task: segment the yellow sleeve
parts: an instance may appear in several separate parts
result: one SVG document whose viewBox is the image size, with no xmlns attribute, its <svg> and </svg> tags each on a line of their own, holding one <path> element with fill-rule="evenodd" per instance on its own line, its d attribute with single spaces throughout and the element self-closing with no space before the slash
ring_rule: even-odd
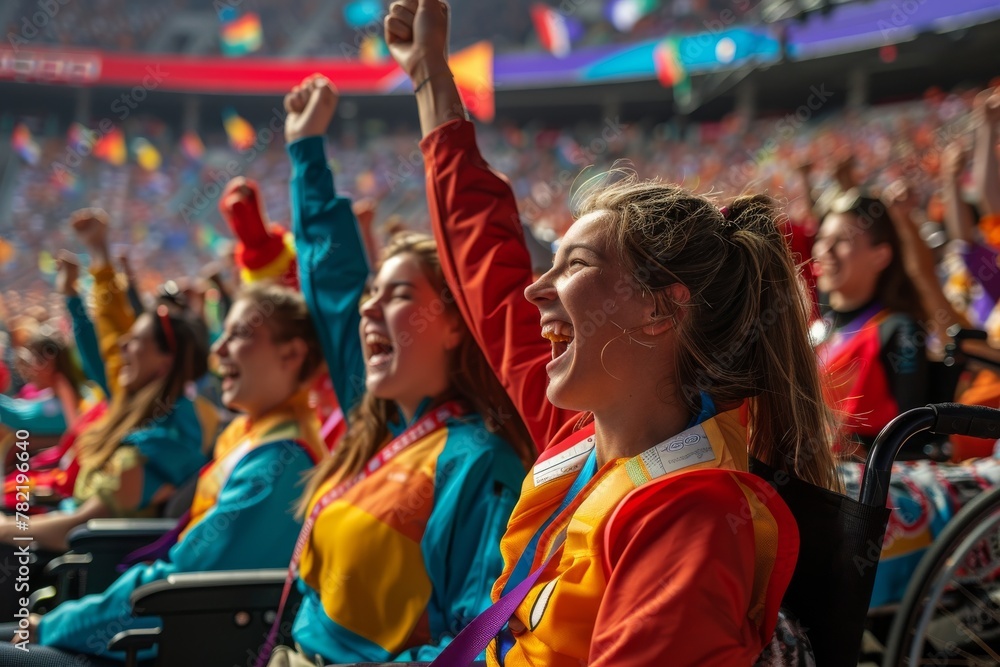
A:
<svg viewBox="0 0 1000 667">
<path fill-rule="evenodd" d="M 136 318 L 127 300 L 126 294 L 119 284 L 113 268 L 107 265 L 91 270 L 94 280 L 93 294 L 95 305 L 94 318 L 101 355 L 104 362 L 109 390 L 113 396 L 118 393 L 118 373 L 122 364 L 117 340 L 130 329 Z"/>
</svg>

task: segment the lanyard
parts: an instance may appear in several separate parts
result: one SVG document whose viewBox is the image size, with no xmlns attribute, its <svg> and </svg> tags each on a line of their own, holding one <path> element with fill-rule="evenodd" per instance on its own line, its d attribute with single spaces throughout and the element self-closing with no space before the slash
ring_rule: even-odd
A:
<svg viewBox="0 0 1000 667">
<path fill-rule="evenodd" d="M 417 441 L 442 427 L 448 419 L 465 415 L 467 411 L 458 401 L 451 401 L 432 411 L 417 421 L 382 449 L 366 463 L 362 470 L 354 476 L 335 485 L 329 490 L 314 504 L 307 517 L 296 541 L 276 616 L 268 635 L 267 640 L 258 657 L 255 667 L 263 667 L 270 656 L 292 584 L 298 574 L 298 566 L 303 552 L 319 514 L 327 507 L 382 467 Z"/>
</svg>

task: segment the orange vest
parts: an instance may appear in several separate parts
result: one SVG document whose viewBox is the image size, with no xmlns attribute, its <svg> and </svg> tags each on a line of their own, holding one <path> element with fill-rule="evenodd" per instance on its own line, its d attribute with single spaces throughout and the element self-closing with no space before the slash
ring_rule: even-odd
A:
<svg viewBox="0 0 1000 667">
<path fill-rule="evenodd" d="M 543 563 L 550 553 L 556 552 L 518 609 L 509 625 L 514 642 L 502 660 L 499 656 L 500 644 L 510 644 L 510 639 L 493 641 L 486 653 L 490 665 L 543 665 L 555 667 L 587 665 L 598 612 L 612 569 L 607 553 L 616 513 L 632 492 L 649 484 L 696 470 L 713 469 L 747 471 L 747 438 L 737 410 L 731 410 L 699 424 L 631 458 L 613 460 L 605 464 L 562 513 L 555 518 L 540 536 L 531 571 Z M 506 567 L 492 590 L 494 600 L 499 599 L 518 560 L 535 533 L 559 507 L 596 442 L 592 424 L 557 446 L 546 451 L 527 477 L 500 547 Z M 766 507 L 752 500 L 754 529 L 778 530 Z M 765 591 L 754 590 L 754 606 L 763 617 Z M 766 565 L 769 554 L 759 553 Z"/>
</svg>

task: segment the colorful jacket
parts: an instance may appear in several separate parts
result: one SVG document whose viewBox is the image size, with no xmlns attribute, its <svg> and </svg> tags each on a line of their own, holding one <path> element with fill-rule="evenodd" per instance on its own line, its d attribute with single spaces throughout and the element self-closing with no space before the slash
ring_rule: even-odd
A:
<svg viewBox="0 0 1000 667">
<path fill-rule="evenodd" d="M 846 431 L 869 446 L 884 426 L 903 411 L 926 404 L 928 383 L 926 354 L 922 335 L 918 335 L 918 325 L 909 317 L 899 313 L 891 313 L 875 304 L 854 314 L 829 313 L 826 319 L 813 324 L 813 333 L 817 341 L 816 349 L 824 376 L 827 403 L 841 416 Z"/>
<path fill-rule="evenodd" d="M 41 619 L 38 644 L 122 660 L 125 655 L 106 651 L 107 640 L 123 629 L 159 626 L 156 617 L 132 617 L 129 596 L 141 585 L 166 578 L 173 573 L 285 567 L 301 525 L 293 511 L 301 491 L 301 480 L 322 450 L 317 423 L 302 394 L 297 395 L 252 425 L 244 416 L 235 420 L 219 438 L 229 447 L 221 447 L 213 467 L 233 465 L 219 489 L 219 476 L 210 473 L 201 477 L 196 491 L 199 512 L 165 559 L 133 566 L 103 593 L 64 603 Z M 250 445 L 235 463 L 225 456 L 249 439 Z M 280 439 L 273 439 L 278 432 L 284 432 Z M 153 654 L 145 651 L 142 660 Z"/>
<path fill-rule="evenodd" d="M 504 660 L 498 652 L 503 636 L 486 652 L 489 664 L 693 665 L 750 663 L 769 640 L 776 621 L 778 604 L 793 571 L 797 549 L 797 528 L 787 508 L 765 485 L 744 471 L 746 442 L 734 413 L 716 417 L 729 457 L 716 462 L 717 468 L 654 479 L 628 473 L 649 471 L 649 460 L 610 461 L 598 471 L 582 441 L 592 433 L 583 415 L 553 407 L 545 398 L 547 379 L 544 367 L 551 357 L 550 344 L 541 338 L 537 310 L 521 296 L 532 278 L 514 197 L 508 183 L 489 168 L 477 150 L 472 123 L 458 120 L 443 124 L 422 141 L 431 218 L 445 275 L 465 320 L 540 447 L 551 444 L 527 479 L 503 540 L 504 572 L 494 590 L 494 600 L 515 571 L 522 580 L 532 567 L 517 567 L 524 553 L 533 568 L 567 524 L 567 537 L 518 611 L 508 630 L 513 640 Z M 583 488 L 573 489 L 568 477 L 547 478 L 546 461 L 568 455 L 578 457 L 560 461 L 555 469 L 586 470 L 595 476 L 580 477 Z M 708 438 L 715 453 L 719 436 Z"/>
<path fill-rule="evenodd" d="M 101 497 L 117 516 L 138 516 L 154 514 L 159 510 L 152 502 L 163 486 L 178 488 L 194 476 L 205 463 L 216 423 L 212 413 L 203 409 L 203 399 L 180 396 L 169 411 L 156 415 L 149 423 L 127 435 L 107 463 L 100 469 L 81 468 L 74 485 L 73 499 L 65 502 L 62 509 L 68 509 L 95 495 Z M 91 324 L 81 301 L 70 299 L 67 303 L 73 322 L 73 331 L 78 340 L 84 368 L 89 377 L 100 383 L 113 406 L 114 397 L 122 391 L 117 383 L 121 362 L 118 340 L 132 327 L 136 317 L 111 266 L 92 268 L 94 280 L 94 323 Z M 116 500 L 121 476 L 125 471 L 140 466 L 143 471 L 143 487 L 139 505 L 134 508 L 120 507 Z"/>
<path fill-rule="evenodd" d="M 511 447 L 485 429 L 478 415 L 447 421 L 444 427 L 422 438 L 320 513 L 299 564 L 304 599 L 293 626 L 293 637 L 306 653 L 320 656 L 327 662 L 378 662 L 388 660 L 428 660 L 434 657 L 466 623 L 490 604 L 490 587 L 502 568 L 498 545 L 525 471 Z M 292 163 L 291 204 L 302 289 L 319 332 L 334 388 L 341 406 L 353 406 L 364 388 L 364 363 L 359 337 L 359 303 L 368 275 L 366 256 L 349 201 L 336 195 L 320 137 L 308 137 L 287 146 Z M 407 425 L 394 424 L 393 434 L 401 433 Z M 311 503 L 335 482 L 330 479 Z"/>
</svg>

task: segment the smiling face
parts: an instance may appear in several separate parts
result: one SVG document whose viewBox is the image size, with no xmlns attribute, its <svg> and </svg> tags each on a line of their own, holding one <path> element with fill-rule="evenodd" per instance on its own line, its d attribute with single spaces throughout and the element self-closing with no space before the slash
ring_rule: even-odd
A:
<svg viewBox="0 0 1000 667">
<path fill-rule="evenodd" d="M 301 338 L 295 338 L 285 341 L 277 341 L 267 323 L 268 311 L 250 299 L 242 298 L 237 300 L 227 315 L 224 332 L 212 349 L 218 360 L 217 369 L 222 378 L 222 400 L 226 407 L 244 412 L 252 418 L 257 418 L 284 401 L 300 388 L 299 378 L 307 346 Z"/>
<path fill-rule="evenodd" d="M 670 326 L 665 318 L 656 318 L 654 300 L 639 289 L 621 262 L 613 253 L 606 237 L 607 227 L 606 211 L 594 211 L 577 220 L 562 240 L 552 268 L 526 289 L 525 296 L 539 309 L 542 336 L 552 341 L 552 359 L 546 367 L 549 380 L 547 395 L 550 401 L 561 408 L 598 412 L 628 398 L 629 392 L 648 385 L 662 375 L 671 356 L 669 344 L 661 334 Z"/>
<path fill-rule="evenodd" d="M 814 271 L 817 279 L 817 286 L 820 291 L 843 298 L 847 303 L 860 305 L 874 297 L 880 273 L 889 265 L 892 258 L 892 250 L 888 243 L 873 244 L 869 234 L 865 231 L 859 218 L 852 213 L 834 213 L 827 216 L 822 223 L 813 248 Z"/>
<path fill-rule="evenodd" d="M 464 332 L 458 317 L 431 282 L 415 254 L 403 252 L 385 260 L 373 281 L 369 295 L 362 304 L 360 330 L 366 365 L 366 389 L 376 397 L 397 402 L 405 413 L 411 414 L 424 397 L 439 395 L 448 388 L 449 353 L 461 343 Z"/>
<path fill-rule="evenodd" d="M 129 331 L 118 340 L 122 365 L 118 374 L 118 381 L 121 388 L 128 392 L 134 392 L 146 387 L 150 383 L 167 375 L 173 362 L 173 355 L 162 350 L 156 341 L 156 332 L 157 322 L 151 314 L 145 313 L 139 316 Z"/>
</svg>

